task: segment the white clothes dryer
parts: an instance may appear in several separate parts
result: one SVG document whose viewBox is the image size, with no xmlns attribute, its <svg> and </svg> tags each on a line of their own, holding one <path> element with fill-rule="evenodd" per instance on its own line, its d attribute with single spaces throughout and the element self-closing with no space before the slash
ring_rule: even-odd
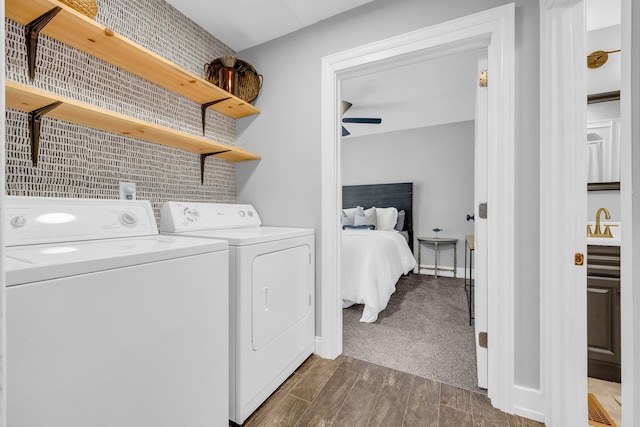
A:
<svg viewBox="0 0 640 427">
<path fill-rule="evenodd" d="M 68 199 L 9 196 L 5 198 L 6 266 L 7 386 L 6 390 L 8 426 L 16 427 L 48 426 L 55 427 L 117 426 L 122 427 L 228 426 L 228 243 L 222 240 L 198 240 L 159 234 L 149 201 Z"/>
<path fill-rule="evenodd" d="M 230 316 L 230 420 L 241 425 L 314 351 L 315 335 L 314 326 L 315 238 L 313 229 L 263 226 L 257 211 L 249 204 L 229 204 L 168 202 L 162 207 L 160 232 L 203 238 L 223 239 L 229 242 Z"/>
</svg>

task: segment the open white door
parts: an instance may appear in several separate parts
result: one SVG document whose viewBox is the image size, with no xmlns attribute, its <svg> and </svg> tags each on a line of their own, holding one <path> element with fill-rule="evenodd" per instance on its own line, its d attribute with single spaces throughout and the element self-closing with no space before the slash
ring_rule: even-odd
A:
<svg viewBox="0 0 640 427">
<path fill-rule="evenodd" d="M 473 300 L 474 304 L 475 331 L 478 387 L 486 389 L 488 386 L 488 350 L 485 344 L 481 345 L 481 334 L 488 332 L 487 299 L 488 295 L 487 278 L 488 232 L 487 219 L 480 216 L 479 205 L 486 204 L 488 197 L 488 87 L 478 84 L 476 91 L 475 143 L 474 178 L 474 245 L 473 266 L 474 296 Z M 478 76 L 487 69 L 487 53 L 484 49 L 479 55 L 478 64 Z"/>
</svg>

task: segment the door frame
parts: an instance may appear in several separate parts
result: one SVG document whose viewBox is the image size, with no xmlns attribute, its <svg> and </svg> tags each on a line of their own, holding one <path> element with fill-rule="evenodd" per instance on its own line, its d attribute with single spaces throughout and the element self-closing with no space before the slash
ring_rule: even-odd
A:
<svg viewBox="0 0 640 427">
<path fill-rule="evenodd" d="M 540 0 L 540 257 L 541 387 L 545 402 L 545 420 L 548 425 L 587 426 L 587 415 L 586 250 L 587 194 L 586 190 L 587 174 L 585 141 L 586 125 L 585 6 L 583 0 Z M 576 265 L 574 257 L 583 253 L 585 265 Z"/>
<path fill-rule="evenodd" d="M 586 125 L 585 0 L 540 0 L 541 127 L 540 164 L 545 166 L 540 175 L 541 205 L 540 239 L 541 257 L 541 313 L 542 387 L 545 398 L 546 425 L 587 425 L 587 349 L 586 268 L 573 266 L 573 253 L 586 253 L 586 238 L 584 226 L 587 220 L 585 183 L 587 176 L 584 143 Z M 640 79 L 637 72 L 640 67 L 640 55 L 635 54 L 640 37 L 640 31 L 632 25 L 640 16 L 640 2 L 636 0 L 622 0 L 621 40 L 622 58 L 621 81 L 621 222 L 626 225 L 621 229 L 621 293 L 626 296 L 621 299 L 622 381 L 622 421 L 625 426 L 640 418 L 640 360 L 636 350 L 640 342 L 640 327 L 639 292 L 633 285 L 635 275 L 640 271 L 637 252 L 632 249 L 640 237 L 631 231 L 638 223 L 637 209 L 640 204 L 632 198 L 633 189 L 640 188 L 639 158 L 640 149 L 632 144 L 632 137 L 638 138 L 640 125 L 636 115 L 639 109 Z"/>
<path fill-rule="evenodd" d="M 488 291 L 488 327 L 491 333 L 488 361 L 488 393 L 494 406 L 508 412 L 514 412 L 514 290 L 514 177 L 514 119 L 515 7 L 512 3 L 471 15 L 328 56 L 322 58 L 321 71 L 321 246 L 321 272 L 320 337 L 317 341 L 316 353 L 325 358 L 334 358 L 342 353 L 342 307 L 340 297 L 340 227 L 341 191 L 340 158 L 340 81 L 345 78 L 365 74 L 371 69 L 437 57 L 462 49 L 487 47 L 490 74 L 489 95 L 488 200 L 491 218 L 488 233 L 491 238 L 488 244 L 488 278 L 492 284 Z"/>
<path fill-rule="evenodd" d="M 626 296 L 621 299 L 622 378 L 622 398 L 624 404 L 622 408 L 622 420 L 624 426 L 632 425 L 635 420 L 640 420 L 640 359 L 639 354 L 640 336 L 640 289 L 633 284 L 640 275 L 640 235 L 637 230 L 640 225 L 640 199 L 631 195 L 640 192 L 640 120 L 640 55 L 637 50 L 640 45 L 640 30 L 636 24 L 640 19 L 640 0 L 622 0 L 621 27 L 621 50 L 628 53 L 621 56 L 621 165 L 621 222 L 627 225 L 623 228 L 621 238 L 621 291 Z"/>
<path fill-rule="evenodd" d="M 487 153 L 488 141 L 488 88 L 479 85 L 476 87 L 475 116 L 474 167 L 474 250 L 472 257 L 475 262 L 475 267 L 473 273 L 473 281 L 474 325 L 478 387 L 487 389 L 488 385 L 488 354 L 487 349 L 480 346 L 480 332 L 488 331 L 487 318 L 487 254 L 487 234 L 488 220 L 480 218 L 479 204 L 487 201 L 488 184 L 487 169 L 488 157 Z M 488 70 L 486 49 L 482 49 L 478 56 L 478 75 L 484 70 Z"/>
</svg>

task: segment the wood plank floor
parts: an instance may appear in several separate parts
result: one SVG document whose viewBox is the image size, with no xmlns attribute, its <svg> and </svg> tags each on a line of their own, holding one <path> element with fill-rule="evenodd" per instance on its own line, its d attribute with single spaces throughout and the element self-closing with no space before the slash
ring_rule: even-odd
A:
<svg viewBox="0 0 640 427">
<path fill-rule="evenodd" d="M 313 355 L 289 377 L 271 397 L 244 423 L 244 427 L 330 427 L 344 426 L 353 427 L 412 427 L 416 426 L 439 427 L 543 427 L 541 423 L 504 413 L 492 407 L 488 398 L 484 395 L 342 355 L 335 360 L 326 360 Z"/>
</svg>

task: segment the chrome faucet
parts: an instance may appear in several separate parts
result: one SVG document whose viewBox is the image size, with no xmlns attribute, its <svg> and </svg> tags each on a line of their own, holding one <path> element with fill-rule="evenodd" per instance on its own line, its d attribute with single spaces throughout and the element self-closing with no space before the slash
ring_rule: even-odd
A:
<svg viewBox="0 0 640 427">
<path fill-rule="evenodd" d="M 617 226 L 614 224 L 605 224 L 605 228 L 604 232 L 602 232 L 600 223 L 601 219 L 601 215 L 604 211 L 606 221 L 611 219 L 608 209 L 602 207 L 597 210 L 596 217 L 595 226 L 595 230 L 592 232 L 589 224 L 587 224 L 587 237 L 596 237 L 613 238 L 610 228 L 612 226 Z"/>
</svg>

